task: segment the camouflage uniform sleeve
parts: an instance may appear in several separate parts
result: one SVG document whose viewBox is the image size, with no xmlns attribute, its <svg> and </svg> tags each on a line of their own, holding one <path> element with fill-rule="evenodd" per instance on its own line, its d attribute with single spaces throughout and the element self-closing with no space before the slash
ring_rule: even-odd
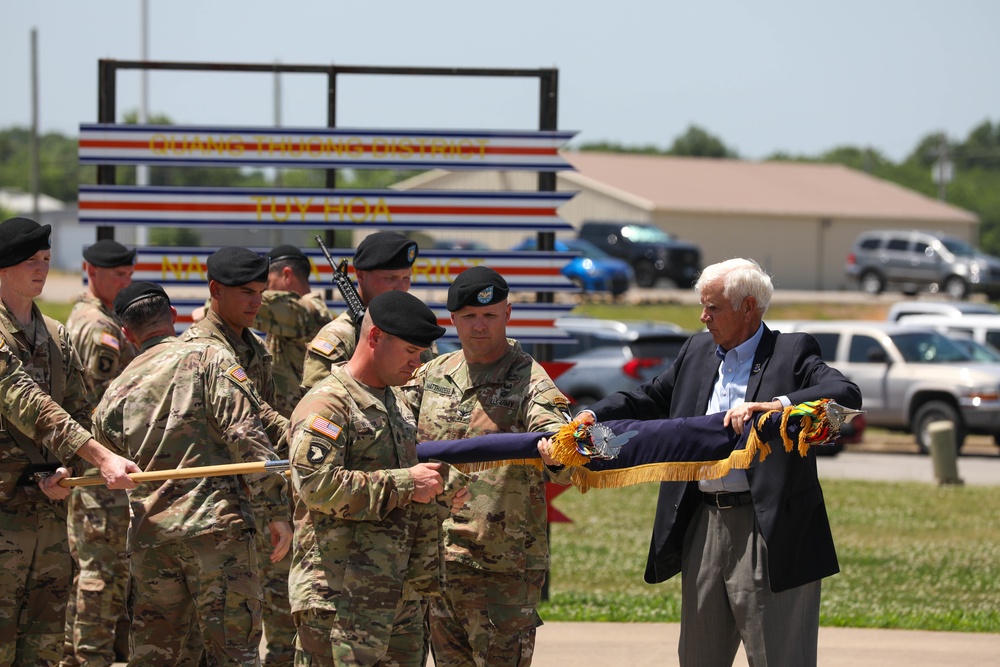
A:
<svg viewBox="0 0 1000 667">
<path fill-rule="evenodd" d="M 312 511 L 319 511 L 343 520 L 366 521 L 382 521 L 394 509 L 409 505 L 412 501 L 414 483 L 411 473 L 405 469 L 354 470 L 347 468 L 354 431 L 350 418 L 350 405 L 327 393 L 321 393 L 319 401 L 315 395 L 305 397 L 293 414 L 293 425 L 290 446 L 290 461 L 292 472 L 292 483 L 298 498 Z"/>
<path fill-rule="evenodd" d="M 51 451 L 61 460 L 68 461 L 73 457 L 78 449 L 91 439 L 91 434 L 78 423 L 25 373 L 19 360 L 11 352 L 4 341 L 0 338 L 0 405 L 3 417 L 25 434 Z"/>
<path fill-rule="evenodd" d="M 91 388 L 86 378 L 81 360 L 70 340 L 70 336 L 64 325 L 60 324 L 58 329 L 60 340 L 60 348 L 63 354 L 66 379 L 64 398 L 62 403 L 65 410 L 80 424 L 85 428 L 91 428 L 91 412 L 93 408 Z"/>
<path fill-rule="evenodd" d="M 561 426 L 572 421 L 568 400 L 552 381 L 546 371 L 535 361 L 532 365 L 530 385 L 524 420 L 529 432 L 545 432 L 558 430 Z M 545 466 L 546 479 L 565 485 L 571 483 L 571 468 L 565 467 L 556 469 Z"/>
<path fill-rule="evenodd" d="M 307 346 L 305 354 L 302 385 L 306 390 L 310 389 L 330 375 L 330 370 L 333 365 L 348 360 L 353 352 L 347 348 L 343 336 L 348 334 L 344 325 L 349 326 L 342 318 L 338 318 L 329 324 L 323 327 Z M 355 335 L 352 328 L 349 336 Z"/>
<path fill-rule="evenodd" d="M 118 375 L 122 365 L 122 352 L 119 337 L 108 331 L 99 321 L 85 321 L 78 329 L 71 330 L 71 341 L 83 364 L 85 375 L 93 390 L 95 399 L 103 394 L 110 382 Z"/>
<path fill-rule="evenodd" d="M 309 314 L 296 295 L 290 292 L 272 291 L 268 290 L 263 293 L 262 304 L 258 312 L 254 327 L 268 335 L 289 338 L 297 336 L 303 327 L 303 322 L 307 320 Z"/>
<path fill-rule="evenodd" d="M 252 462 L 278 460 L 258 413 L 260 405 L 245 371 L 232 355 L 215 346 L 205 346 L 205 361 L 202 365 L 210 414 L 217 424 L 231 450 L 233 462 Z M 269 521 L 290 520 L 289 507 L 284 483 L 276 481 L 284 479 L 270 472 L 243 476 L 264 508 Z"/>
</svg>

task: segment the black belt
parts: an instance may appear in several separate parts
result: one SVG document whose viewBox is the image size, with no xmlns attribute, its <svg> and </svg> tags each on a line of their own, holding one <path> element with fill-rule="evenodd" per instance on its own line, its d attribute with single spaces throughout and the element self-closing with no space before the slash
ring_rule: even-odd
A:
<svg viewBox="0 0 1000 667">
<path fill-rule="evenodd" d="M 59 463 L 53 463 L 49 464 L 30 464 L 25 467 L 17 481 L 17 486 L 34 486 L 38 484 L 37 475 L 48 475 L 54 473 L 60 465 Z"/>
<path fill-rule="evenodd" d="M 703 499 L 706 504 L 721 509 L 727 509 L 741 506 L 752 505 L 752 497 L 749 491 L 744 492 L 702 493 Z"/>
</svg>

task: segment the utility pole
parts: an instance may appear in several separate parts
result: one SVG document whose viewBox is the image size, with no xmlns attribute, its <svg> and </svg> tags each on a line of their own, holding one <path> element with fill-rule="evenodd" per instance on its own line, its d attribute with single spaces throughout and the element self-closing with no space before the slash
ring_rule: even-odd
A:
<svg viewBox="0 0 1000 667">
<path fill-rule="evenodd" d="M 31 84 L 31 106 L 32 124 L 30 144 L 30 189 L 32 196 L 32 219 L 40 221 L 40 208 L 39 199 L 40 195 L 39 134 L 38 56 L 37 49 L 37 29 L 32 27 L 30 40 Z"/>
<path fill-rule="evenodd" d="M 142 0 L 140 14 L 140 59 L 148 62 L 148 0 Z M 140 100 L 138 122 L 143 125 L 148 122 L 148 70 L 144 68 L 140 70 Z M 141 164 L 136 166 L 136 184 L 140 186 L 149 185 L 149 165 Z M 148 229 L 144 226 L 138 226 L 135 231 L 137 245 L 148 245 Z"/>
<path fill-rule="evenodd" d="M 953 180 L 954 170 L 954 165 L 950 158 L 950 153 L 946 135 L 943 132 L 940 136 L 940 142 L 938 148 L 931 153 L 937 158 L 932 168 L 932 181 L 938 185 L 938 199 L 945 202 L 947 198 L 947 186 Z"/>
</svg>

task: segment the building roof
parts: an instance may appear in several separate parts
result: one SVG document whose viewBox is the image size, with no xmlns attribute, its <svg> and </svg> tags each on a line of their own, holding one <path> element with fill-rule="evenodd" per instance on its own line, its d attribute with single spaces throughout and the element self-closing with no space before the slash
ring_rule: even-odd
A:
<svg viewBox="0 0 1000 667">
<path fill-rule="evenodd" d="M 895 184 L 840 165 L 784 162 L 755 162 L 735 160 L 566 151 L 562 155 L 577 168 L 577 172 L 560 172 L 561 179 L 629 200 L 645 202 L 649 210 L 711 214 L 727 214 L 879 220 L 978 223 L 978 217 L 969 211 L 941 202 Z"/>
<path fill-rule="evenodd" d="M 20 214 L 30 214 L 33 209 L 33 198 L 31 194 L 17 189 L 0 189 L 0 208 Z M 65 203 L 48 195 L 39 194 L 39 212 L 59 211 L 67 208 Z"/>
</svg>

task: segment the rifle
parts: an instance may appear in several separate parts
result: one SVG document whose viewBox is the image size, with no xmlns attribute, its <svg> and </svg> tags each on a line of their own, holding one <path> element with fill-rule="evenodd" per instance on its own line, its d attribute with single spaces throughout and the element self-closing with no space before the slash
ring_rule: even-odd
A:
<svg viewBox="0 0 1000 667">
<path fill-rule="evenodd" d="M 276 472 L 281 473 L 289 469 L 289 460 L 280 460 L 245 463 L 204 466 L 147 472 L 129 473 L 129 477 L 136 483 L 174 479 L 184 479 L 257 473 L 262 472 Z M 104 485 L 104 480 L 99 474 L 90 476 L 69 477 L 59 480 L 59 485 L 67 487 Z"/>
<path fill-rule="evenodd" d="M 343 259 L 338 266 L 334 261 L 329 251 L 321 237 L 317 235 L 315 239 L 324 254 L 332 269 L 332 280 L 340 292 L 346 303 L 348 311 L 358 327 L 361 325 L 366 309 L 356 289 L 347 274 L 347 258 Z"/>
</svg>

